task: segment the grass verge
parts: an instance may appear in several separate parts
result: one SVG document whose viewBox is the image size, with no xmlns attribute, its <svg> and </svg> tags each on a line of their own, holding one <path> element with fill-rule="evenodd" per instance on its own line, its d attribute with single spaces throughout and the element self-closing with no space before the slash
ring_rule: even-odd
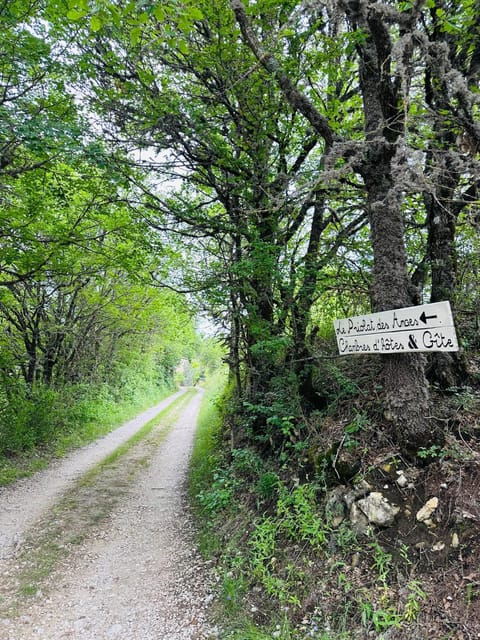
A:
<svg viewBox="0 0 480 640">
<path fill-rule="evenodd" d="M 200 544 L 202 553 L 208 555 L 213 551 L 208 547 L 215 542 L 216 538 L 210 535 L 208 519 L 204 518 L 204 512 L 199 502 L 198 497 L 205 488 L 211 485 L 214 480 L 213 476 L 220 459 L 222 432 L 222 399 L 226 385 L 226 372 L 220 371 L 210 378 L 205 389 L 197 422 L 197 427 L 194 445 L 191 456 L 189 472 L 189 491 L 191 499 L 197 518 L 201 520 L 200 525 Z"/>
</svg>

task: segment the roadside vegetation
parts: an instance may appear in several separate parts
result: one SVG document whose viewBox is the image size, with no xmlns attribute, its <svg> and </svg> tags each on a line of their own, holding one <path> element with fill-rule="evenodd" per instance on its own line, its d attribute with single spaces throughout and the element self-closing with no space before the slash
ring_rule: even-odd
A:
<svg viewBox="0 0 480 640">
<path fill-rule="evenodd" d="M 476 489 L 480 474 L 480 403 L 477 377 L 471 379 L 472 386 L 444 390 L 434 389 L 434 417 L 445 426 L 445 445 L 419 450 L 417 460 L 404 459 L 384 425 L 378 398 L 378 361 L 367 358 L 325 360 L 319 364 L 318 381 L 328 378 L 329 406 L 312 414 L 297 431 L 285 395 L 278 398 L 283 404 L 277 420 L 288 433 L 288 440 L 276 455 L 265 455 L 262 442 L 232 436 L 249 423 L 241 423 L 231 384 L 224 377 L 222 393 L 217 381 L 206 391 L 193 460 L 190 488 L 200 528 L 199 539 L 203 554 L 214 561 L 218 597 L 213 613 L 221 629 L 221 638 L 240 640 L 337 640 L 429 638 L 446 640 L 472 637 L 478 627 L 480 596 L 478 577 L 478 518 L 480 511 Z M 382 495 L 389 506 L 399 507 L 394 519 L 379 523 L 357 515 L 367 495 Z M 438 504 L 424 520 L 418 519 L 421 509 Z M 332 335 L 322 348 L 334 348 Z M 478 367 L 478 357 L 468 364 Z"/>
<path fill-rule="evenodd" d="M 44 467 L 54 457 L 61 456 L 73 448 L 91 442 L 166 397 L 182 384 L 191 385 L 217 365 L 221 349 L 217 342 L 195 336 L 188 317 L 185 321 L 189 331 L 183 334 L 183 345 L 162 343 L 158 350 L 153 349 L 151 354 L 135 352 L 128 354 L 132 361 L 126 366 L 112 364 L 112 371 L 102 380 L 98 380 L 98 374 L 92 372 L 93 379 L 81 383 L 50 386 L 38 383 L 29 388 L 23 381 L 10 378 L 4 388 L 3 405 L 0 415 L 0 485 L 4 485 Z M 181 331 L 172 340 L 181 340 Z"/>
<path fill-rule="evenodd" d="M 5 485 L 44 467 L 54 457 L 60 456 L 73 448 L 86 444 L 105 434 L 169 394 L 173 391 L 173 387 L 165 385 L 160 387 L 138 388 L 128 400 L 117 399 L 120 391 L 106 386 L 102 389 L 65 389 L 59 392 L 38 391 L 26 399 L 20 395 L 16 397 L 16 403 L 21 404 L 21 413 L 16 415 L 9 412 L 16 409 L 11 404 L 8 412 L 4 412 L 3 447 L 3 454 L 0 458 L 0 485 Z"/>
</svg>

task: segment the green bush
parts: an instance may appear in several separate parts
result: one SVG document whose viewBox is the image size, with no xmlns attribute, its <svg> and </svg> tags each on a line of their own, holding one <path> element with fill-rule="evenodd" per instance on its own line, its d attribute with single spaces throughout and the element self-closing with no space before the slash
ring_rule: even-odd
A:
<svg viewBox="0 0 480 640">
<path fill-rule="evenodd" d="M 58 405 L 58 393 L 51 389 L 40 385 L 32 390 L 27 390 L 24 386 L 17 384 L 14 389 L 10 389 L 10 396 L 8 402 L 4 401 L 0 417 L 0 455 L 11 455 L 31 450 L 52 440 L 61 428 L 63 420 L 62 407 Z"/>
</svg>

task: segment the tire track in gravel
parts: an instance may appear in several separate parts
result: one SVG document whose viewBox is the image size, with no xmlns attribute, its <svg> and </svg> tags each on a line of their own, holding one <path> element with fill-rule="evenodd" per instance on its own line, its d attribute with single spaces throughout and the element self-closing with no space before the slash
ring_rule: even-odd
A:
<svg viewBox="0 0 480 640">
<path fill-rule="evenodd" d="M 186 391 L 182 389 L 105 436 L 71 453 L 64 458 L 52 462 L 47 469 L 37 472 L 33 476 L 19 480 L 13 484 L 0 488 L 0 560 L 9 556 L 23 541 L 25 533 L 41 516 L 78 478 L 125 442 L 148 422 Z"/>
<path fill-rule="evenodd" d="M 149 459 L 149 466 L 140 471 L 135 481 L 109 518 L 99 526 L 92 538 L 86 540 L 64 559 L 62 566 L 50 576 L 44 591 L 22 605 L 13 618 L 0 621 L 0 640 L 108 640 L 117 638 L 123 640 L 199 640 L 217 637 L 217 630 L 208 624 L 208 607 L 212 597 L 209 591 L 209 569 L 196 552 L 194 541 L 194 529 L 185 492 L 185 483 L 201 397 L 198 393 L 184 409 L 166 438 Z"/>
</svg>

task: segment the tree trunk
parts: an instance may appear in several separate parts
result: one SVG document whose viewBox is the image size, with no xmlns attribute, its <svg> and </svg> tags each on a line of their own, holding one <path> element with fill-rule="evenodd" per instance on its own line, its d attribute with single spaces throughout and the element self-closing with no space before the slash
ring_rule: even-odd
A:
<svg viewBox="0 0 480 640">
<path fill-rule="evenodd" d="M 374 311 L 380 311 L 411 306 L 413 302 L 413 289 L 407 276 L 407 262 L 404 241 L 404 226 L 400 203 L 392 188 L 393 184 L 390 171 L 391 161 L 389 145 L 380 143 L 376 154 L 370 154 L 370 165 L 365 165 L 362 172 L 368 191 L 367 205 L 371 230 L 371 239 L 374 258 L 374 276 L 372 290 L 372 307 Z M 427 447 L 437 441 L 438 435 L 432 431 L 431 425 L 427 419 L 429 402 L 428 384 L 425 375 L 425 359 L 423 354 L 395 354 L 382 356 L 383 361 L 382 378 L 385 416 L 392 424 L 394 440 L 399 443 L 404 453 L 411 455 L 420 447 Z"/>
<path fill-rule="evenodd" d="M 392 46 L 388 29 L 373 8 L 366 14 L 356 12 L 357 4 L 347 4 L 349 17 L 354 25 L 361 28 L 366 35 L 363 43 L 359 48 L 359 76 L 365 116 L 365 153 L 357 168 L 364 180 L 367 191 L 367 205 L 374 262 L 372 292 L 372 305 L 374 312 L 411 306 L 414 302 L 414 291 L 408 276 L 401 197 L 394 181 L 392 167 L 399 137 L 402 133 L 402 115 L 398 108 L 399 99 L 397 85 L 391 72 Z M 420 354 L 393 354 L 383 356 L 383 368 L 382 375 L 385 416 L 392 424 L 394 440 L 398 443 L 405 454 L 411 455 L 420 447 L 428 446 L 437 441 L 439 435 L 432 432 L 431 423 L 427 420 L 429 401 L 428 385 L 425 375 L 425 358 Z"/>
<path fill-rule="evenodd" d="M 294 347 L 296 363 L 294 370 L 299 382 L 299 392 L 304 403 L 318 409 L 325 408 L 326 400 L 314 386 L 313 378 L 315 370 L 314 366 L 310 361 L 311 352 L 307 344 L 307 334 L 314 297 L 317 289 L 317 281 L 319 269 L 318 259 L 320 248 L 320 239 L 325 226 L 325 199 L 324 194 L 316 192 L 313 208 L 313 213 L 307 249 L 304 260 L 304 273 L 299 289 L 292 306 L 292 324 L 294 339 Z"/>
<path fill-rule="evenodd" d="M 458 217 L 464 205 L 455 203 L 461 177 L 458 161 L 457 133 L 445 114 L 452 114 L 456 110 L 450 103 L 448 88 L 444 75 L 438 71 L 444 69 L 446 64 L 455 64 L 457 48 L 450 35 L 437 27 L 431 36 L 445 46 L 436 50 L 437 57 L 433 56 L 425 74 L 425 94 L 427 103 L 434 115 L 434 136 L 429 146 L 427 161 L 427 174 L 435 176 L 432 191 L 424 194 L 428 235 L 426 256 L 430 265 L 431 281 L 431 302 L 448 301 L 455 307 L 454 295 L 457 285 L 456 229 Z M 444 388 L 461 385 L 468 376 L 465 359 L 460 353 L 441 352 L 430 355 L 427 372 L 429 379 Z"/>
<path fill-rule="evenodd" d="M 458 177 L 446 164 L 445 169 L 438 181 L 439 185 L 435 194 L 426 196 L 425 200 L 427 215 L 428 238 L 427 253 L 431 271 L 431 302 L 450 301 L 454 309 L 455 305 L 454 296 L 457 284 L 457 267 L 455 237 L 456 231 L 457 213 L 453 208 L 451 204 L 454 198 L 455 188 L 458 184 Z M 463 383 L 467 376 L 466 368 L 464 360 L 460 353 L 441 352 L 431 354 L 427 370 L 428 379 L 444 388 L 454 387 Z"/>
</svg>

